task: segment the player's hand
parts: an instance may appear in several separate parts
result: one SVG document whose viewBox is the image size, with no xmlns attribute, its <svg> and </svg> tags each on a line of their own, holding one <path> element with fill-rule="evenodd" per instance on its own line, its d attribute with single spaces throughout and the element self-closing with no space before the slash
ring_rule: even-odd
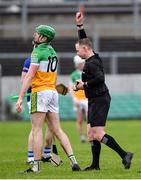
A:
<svg viewBox="0 0 141 180">
<path fill-rule="evenodd" d="M 16 111 L 20 113 L 21 111 L 22 113 L 22 100 L 23 99 L 19 98 L 16 104 Z"/>
<path fill-rule="evenodd" d="M 76 19 L 76 24 L 79 25 L 83 24 L 84 20 L 84 17 L 82 12 L 77 12 L 76 14 L 75 21 Z"/>
</svg>

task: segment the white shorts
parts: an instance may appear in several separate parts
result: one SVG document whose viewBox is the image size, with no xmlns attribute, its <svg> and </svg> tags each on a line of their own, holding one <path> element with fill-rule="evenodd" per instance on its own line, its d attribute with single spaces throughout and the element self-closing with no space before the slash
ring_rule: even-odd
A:
<svg viewBox="0 0 141 180">
<path fill-rule="evenodd" d="M 59 111 L 58 98 L 58 94 L 56 90 L 43 90 L 45 91 L 35 92 L 37 93 L 32 93 L 31 98 L 31 113 L 38 112 L 53 112 L 58 113 Z"/>
<path fill-rule="evenodd" d="M 31 109 L 31 101 L 29 101 L 27 102 L 29 113 L 30 115 Z"/>
<path fill-rule="evenodd" d="M 80 100 L 74 99 L 74 110 L 77 111 L 77 104 L 79 104 L 82 111 L 83 109 L 84 111 L 87 116 L 88 108 L 88 101 L 89 100 L 85 99 Z"/>
</svg>

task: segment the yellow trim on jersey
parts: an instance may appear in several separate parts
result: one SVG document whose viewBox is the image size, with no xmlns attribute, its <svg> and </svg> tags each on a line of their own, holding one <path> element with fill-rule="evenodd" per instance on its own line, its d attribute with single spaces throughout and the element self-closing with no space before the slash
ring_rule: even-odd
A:
<svg viewBox="0 0 141 180">
<path fill-rule="evenodd" d="M 32 93 L 31 96 L 31 113 L 37 112 L 37 93 Z"/>
<path fill-rule="evenodd" d="M 79 100 L 86 99 L 86 97 L 84 91 L 85 90 L 78 90 L 80 91 L 75 91 L 74 93 L 74 97 L 78 99 Z"/>
<path fill-rule="evenodd" d="M 35 76 L 32 80 L 32 92 L 35 93 L 33 92 L 38 92 L 44 90 L 55 90 L 55 86 L 57 77 L 57 73 L 55 72 L 45 72 L 37 71 L 36 75 Z"/>
</svg>

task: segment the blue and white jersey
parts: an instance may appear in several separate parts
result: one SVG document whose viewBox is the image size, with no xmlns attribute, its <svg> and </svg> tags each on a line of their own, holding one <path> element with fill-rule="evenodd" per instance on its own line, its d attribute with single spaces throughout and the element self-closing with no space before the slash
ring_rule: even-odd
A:
<svg viewBox="0 0 141 180">
<path fill-rule="evenodd" d="M 22 72 L 26 72 L 27 73 L 29 69 L 31 61 L 31 60 L 30 56 L 29 58 L 25 59 Z"/>
<path fill-rule="evenodd" d="M 27 73 L 29 69 L 31 61 L 31 58 L 29 57 L 25 59 L 23 67 L 22 72 L 26 72 Z M 29 88 L 27 92 L 27 93 L 31 93 L 31 88 Z M 27 97 L 27 102 L 31 101 L 30 100 L 30 96 Z"/>
</svg>

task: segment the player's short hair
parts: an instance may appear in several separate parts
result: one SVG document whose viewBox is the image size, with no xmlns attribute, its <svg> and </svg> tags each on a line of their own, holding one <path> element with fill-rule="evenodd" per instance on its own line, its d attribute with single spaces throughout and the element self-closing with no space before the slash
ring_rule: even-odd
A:
<svg viewBox="0 0 141 180">
<path fill-rule="evenodd" d="M 92 47 L 92 43 L 90 39 L 86 38 L 78 40 L 77 44 L 78 43 L 80 45 L 84 45 L 91 49 Z"/>
</svg>

